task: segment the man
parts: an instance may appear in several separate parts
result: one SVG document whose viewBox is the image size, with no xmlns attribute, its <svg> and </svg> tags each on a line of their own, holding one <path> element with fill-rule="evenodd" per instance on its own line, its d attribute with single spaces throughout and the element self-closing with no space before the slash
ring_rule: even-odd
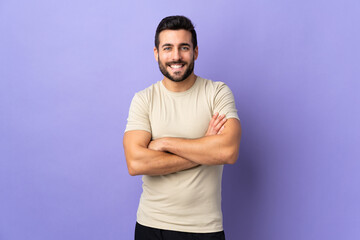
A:
<svg viewBox="0 0 360 240">
<path fill-rule="evenodd" d="M 198 50 L 196 33 L 193 25 L 188 18 L 181 16 L 171 16 L 163 19 L 158 25 L 155 36 L 154 56 L 164 77 L 162 80 L 135 94 L 130 107 L 128 121 L 124 136 L 124 147 L 127 164 L 130 175 L 143 175 L 143 191 L 138 208 L 135 235 L 136 240 L 167 239 L 171 240 L 182 239 L 225 239 L 222 223 L 221 200 L 221 183 L 223 164 L 233 164 L 237 160 L 240 141 L 241 128 L 233 96 L 229 88 L 223 82 L 215 82 L 198 77 L 194 73 L 194 62 L 198 56 Z"/>
</svg>

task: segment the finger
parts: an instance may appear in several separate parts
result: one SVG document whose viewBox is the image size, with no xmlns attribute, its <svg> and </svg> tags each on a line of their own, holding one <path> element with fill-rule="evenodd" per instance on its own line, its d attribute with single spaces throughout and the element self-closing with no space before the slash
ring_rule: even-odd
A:
<svg viewBox="0 0 360 240">
<path fill-rule="evenodd" d="M 210 130 L 214 125 L 214 123 L 218 117 L 219 113 L 217 111 L 213 116 L 209 123 L 208 130 Z"/>
<path fill-rule="evenodd" d="M 223 127 L 227 120 L 225 117 L 224 119 L 217 124 L 217 127 L 216 125 L 214 129 L 217 131 L 218 131 Z"/>
<path fill-rule="evenodd" d="M 219 117 L 214 125 L 214 129 L 218 130 L 217 131 L 224 125 L 227 120 L 225 117 L 225 115 L 223 115 L 219 116 Z"/>
<path fill-rule="evenodd" d="M 210 124 L 214 124 L 214 123 L 218 117 L 219 115 L 219 114 L 217 111 L 213 116 L 210 122 Z"/>
<path fill-rule="evenodd" d="M 218 117 L 217 117 L 215 121 L 214 119 L 213 126 L 215 126 L 225 117 L 222 113 L 222 115 L 218 115 Z"/>
<path fill-rule="evenodd" d="M 224 129 L 224 126 L 222 126 L 218 132 L 217 134 L 221 134 Z"/>
</svg>

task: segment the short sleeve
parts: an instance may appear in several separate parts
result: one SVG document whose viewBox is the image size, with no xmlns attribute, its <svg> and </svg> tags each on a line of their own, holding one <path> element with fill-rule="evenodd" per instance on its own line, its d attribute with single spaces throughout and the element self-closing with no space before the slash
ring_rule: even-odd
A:
<svg viewBox="0 0 360 240">
<path fill-rule="evenodd" d="M 220 82 L 216 89 L 214 101 L 214 113 L 217 112 L 220 114 L 225 114 L 227 119 L 232 118 L 240 119 L 239 118 L 237 112 L 237 111 L 233 94 L 229 87 L 224 83 Z"/>
<path fill-rule="evenodd" d="M 132 100 L 129 111 L 125 132 L 133 130 L 143 130 L 147 131 L 151 133 L 151 129 L 149 117 L 149 101 L 145 101 L 147 100 L 143 96 L 138 93 L 136 93 Z"/>
</svg>

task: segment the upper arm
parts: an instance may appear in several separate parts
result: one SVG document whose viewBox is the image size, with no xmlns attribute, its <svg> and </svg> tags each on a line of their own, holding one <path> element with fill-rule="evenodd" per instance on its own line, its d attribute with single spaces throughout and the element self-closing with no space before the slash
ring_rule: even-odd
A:
<svg viewBox="0 0 360 240">
<path fill-rule="evenodd" d="M 215 92 L 214 103 L 214 112 L 218 112 L 221 114 L 225 114 L 227 119 L 226 123 L 224 125 L 224 129 L 220 135 L 221 140 L 224 148 L 222 152 L 226 155 L 221 157 L 226 160 L 226 163 L 232 164 L 236 162 L 238 155 L 241 136 L 241 126 L 237 112 L 234 96 L 230 88 L 224 83 L 220 82 L 219 81 Z"/>
<path fill-rule="evenodd" d="M 128 131 L 124 133 L 123 144 L 124 144 L 124 148 L 130 148 L 138 146 L 139 147 L 143 147 L 147 148 L 148 145 L 151 140 L 151 133 L 143 130 L 134 130 L 132 131 Z"/>
<path fill-rule="evenodd" d="M 144 91 L 135 94 L 131 102 L 123 142 L 124 152 L 129 172 L 132 176 L 135 170 L 138 166 L 136 160 L 139 159 L 146 149 L 151 139 L 151 129 L 149 117 L 149 102 L 146 95 Z"/>
<path fill-rule="evenodd" d="M 241 139 L 241 125 L 239 120 L 235 118 L 231 118 L 229 119 L 228 119 L 224 126 L 224 129 L 220 135 L 222 141 L 224 145 L 224 149 L 223 153 L 227 155 L 222 158 L 227 159 L 227 163 L 231 164 L 235 163 L 238 157 L 240 141 Z"/>
<path fill-rule="evenodd" d="M 124 151 L 127 164 L 129 171 L 131 175 L 131 171 L 135 168 L 134 164 L 136 164 L 136 159 L 139 158 L 138 154 L 141 154 L 142 150 L 147 149 L 148 145 L 151 140 L 151 135 L 149 132 L 142 130 L 132 130 L 134 131 L 129 131 L 125 132 L 123 140 Z"/>
<path fill-rule="evenodd" d="M 231 119 L 227 119 L 226 123 L 224 125 L 224 129 L 222 132 L 222 134 L 228 135 L 232 140 L 234 140 L 238 138 L 240 138 L 241 132 L 241 125 L 239 120 L 235 118 L 229 118 Z"/>
</svg>

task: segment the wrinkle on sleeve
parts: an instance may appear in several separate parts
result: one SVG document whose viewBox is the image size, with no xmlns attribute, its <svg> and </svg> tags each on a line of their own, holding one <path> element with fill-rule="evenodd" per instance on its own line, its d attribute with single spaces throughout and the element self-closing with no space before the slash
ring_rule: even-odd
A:
<svg viewBox="0 0 360 240">
<path fill-rule="evenodd" d="M 214 113 L 219 111 L 219 114 L 225 114 L 227 119 L 231 118 L 235 118 L 239 120 L 240 120 L 238 116 L 237 111 L 235 104 L 235 100 L 232 92 L 228 86 L 224 83 L 221 82 L 217 87 L 216 90 L 214 100 Z"/>
</svg>

